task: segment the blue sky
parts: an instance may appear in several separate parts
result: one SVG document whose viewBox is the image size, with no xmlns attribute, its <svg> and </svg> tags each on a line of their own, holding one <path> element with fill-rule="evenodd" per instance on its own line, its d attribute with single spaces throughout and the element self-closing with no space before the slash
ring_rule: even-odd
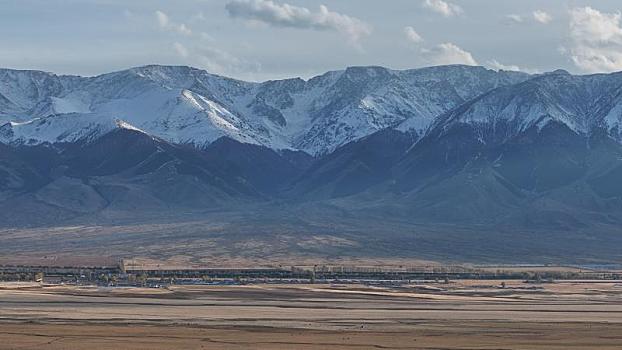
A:
<svg viewBox="0 0 622 350">
<path fill-rule="evenodd" d="M 441 0 L 394 0 L 390 1 L 352 0 L 313 1 L 307 0 L 188 0 L 184 1 L 140 0 L 78 0 L 16 1 L 0 0 L 0 66 L 10 68 L 37 69 L 66 74 L 92 75 L 151 63 L 195 66 L 219 74 L 250 80 L 262 80 L 298 76 L 305 78 L 328 71 L 355 65 L 380 65 L 398 69 L 453 63 L 476 64 L 492 68 L 541 72 L 562 68 L 575 73 L 605 72 L 622 70 L 622 25 L 620 15 L 622 4 L 619 0 L 582 1 L 552 0 L 545 1 Z"/>
</svg>

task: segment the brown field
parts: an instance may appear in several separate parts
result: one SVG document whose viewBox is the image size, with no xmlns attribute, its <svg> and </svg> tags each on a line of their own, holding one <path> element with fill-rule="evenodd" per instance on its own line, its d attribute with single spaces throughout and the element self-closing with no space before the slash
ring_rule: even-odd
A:
<svg viewBox="0 0 622 350">
<path fill-rule="evenodd" d="M 41 286 L 33 284 L 0 284 L 0 349 L 386 349 L 622 349 L 622 282 L 568 282 L 536 285 L 514 281 L 508 282 L 505 289 L 498 288 L 500 281 L 460 281 L 448 284 L 412 285 L 400 287 L 373 287 L 357 285 L 262 285 L 240 286 L 179 286 L 168 289 L 110 288 L 60 286 Z"/>
</svg>

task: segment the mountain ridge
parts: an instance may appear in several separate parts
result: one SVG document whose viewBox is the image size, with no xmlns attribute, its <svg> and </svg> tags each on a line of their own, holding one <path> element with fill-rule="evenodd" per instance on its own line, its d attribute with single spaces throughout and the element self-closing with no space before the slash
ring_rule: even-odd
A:
<svg viewBox="0 0 622 350">
<path fill-rule="evenodd" d="M 311 154 L 327 153 L 342 145 L 387 127 L 393 127 L 407 119 L 421 119 L 410 127 L 421 133 L 437 113 L 448 109 L 470 97 L 465 91 L 455 92 L 451 79 L 444 70 L 455 71 L 465 76 L 467 83 L 479 74 L 469 72 L 473 70 L 486 74 L 485 82 L 474 81 L 469 83 L 477 87 L 472 93 L 498 86 L 498 74 L 520 80 L 527 76 L 519 73 L 496 73 L 480 67 L 454 66 L 397 71 L 381 67 L 349 67 L 340 71 L 333 71 L 305 80 L 298 78 L 251 83 L 215 75 L 193 67 L 148 65 L 90 77 L 62 76 L 36 71 L 0 70 L 0 79 L 7 88 L 0 92 L 12 105 L 0 107 L 0 120 L 4 120 L 4 129 L 13 129 L 13 136 L 7 138 L 5 130 L 4 142 L 36 143 L 61 141 L 65 134 L 80 138 L 79 132 L 68 132 L 66 127 L 59 125 L 62 133 L 37 137 L 37 130 L 20 133 L 20 129 L 37 129 L 31 122 L 43 120 L 50 125 L 60 121 L 57 116 L 75 113 L 81 115 L 81 130 L 89 128 L 110 130 L 111 118 L 121 119 L 135 127 L 176 143 L 189 143 L 204 147 L 221 136 L 227 136 L 242 142 L 260 144 L 276 149 L 299 149 Z M 23 74 L 35 76 L 38 80 L 29 81 Z M 15 91 L 25 90 L 22 97 L 17 99 Z M 419 98 L 418 90 L 430 95 Z M 188 133 L 190 125 L 197 133 Z M 384 81 L 378 82 L 379 76 L 384 76 Z"/>
</svg>

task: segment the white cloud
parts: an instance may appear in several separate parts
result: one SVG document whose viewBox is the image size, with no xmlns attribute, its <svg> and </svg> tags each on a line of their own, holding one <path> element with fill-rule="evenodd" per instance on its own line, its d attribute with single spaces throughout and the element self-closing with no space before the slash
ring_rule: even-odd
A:
<svg viewBox="0 0 622 350">
<path fill-rule="evenodd" d="M 226 51 L 210 45 L 201 45 L 187 46 L 177 42 L 173 44 L 174 50 L 184 64 L 202 68 L 213 74 L 218 74 L 228 76 L 238 76 L 242 78 L 251 79 L 254 74 L 260 72 L 262 66 L 258 63 L 253 61 L 249 61 L 238 57 Z"/>
<path fill-rule="evenodd" d="M 492 68 L 497 70 L 514 71 L 521 71 L 520 67 L 516 65 L 505 65 L 493 59 L 487 62 L 487 65 Z"/>
<path fill-rule="evenodd" d="M 452 43 L 442 43 L 431 49 L 423 49 L 422 52 L 425 60 L 429 63 L 435 65 L 463 64 L 468 65 L 478 65 L 477 61 L 473 58 L 472 54 Z"/>
<path fill-rule="evenodd" d="M 622 42 L 622 29 L 620 26 L 621 13 L 604 13 L 589 7 L 571 9 L 570 15 L 571 17 L 570 27 L 573 38 L 577 38 L 583 40 L 596 41 L 599 43 L 618 43 Z"/>
<path fill-rule="evenodd" d="M 172 45 L 174 51 L 185 64 L 198 67 L 205 69 L 211 73 L 225 75 L 229 76 L 233 75 L 240 76 L 251 79 L 253 74 L 259 72 L 261 68 L 260 63 L 244 60 L 226 51 L 206 43 L 206 41 L 192 41 L 190 46 L 175 41 Z"/>
<path fill-rule="evenodd" d="M 162 29 L 170 31 L 174 31 L 181 34 L 188 36 L 192 35 L 192 31 L 187 25 L 183 23 L 177 24 L 172 22 L 167 14 L 159 10 L 158 9 L 155 13 L 158 24 Z"/>
<path fill-rule="evenodd" d="M 516 65 L 509 65 L 503 64 L 496 60 L 497 59 L 493 59 L 486 62 L 486 66 L 493 69 L 497 70 L 512 71 L 518 71 L 530 74 L 539 74 L 540 72 L 539 70 L 535 69 L 520 67 Z"/>
<path fill-rule="evenodd" d="M 420 34 L 416 32 L 414 28 L 410 26 L 406 26 L 404 29 L 404 32 L 408 40 L 414 43 L 419 43 L 423 41 L 423 39 Z"/>
<path fill-rule="evenodd" d="M 568 54 L 575 65 L 586 72 L 609 72 L 622 70 L 622 28 L 620 25 L 621 15 L 619 12 L 613 13 L 604 13 L 589 7 L 584 7 L 580 8 L 575 8 L 570 11 L 570 38 L 571 44 L 569 48 L 565 48 L 562 52 Z"/>
<path fill-rule="evenodd" d="M 505 21 L 508 23 L 514 24 L 518 23 L 522 23 L 524 20 L 522 16 L 517 14 L 510 14 L 505 16 Z"/>
<path fill-rule="evenodd" d="M 166 28 L 169 24 L 170 23 L 168 15 L 167 15 L 163 12 L 159 10 L 158 10 L 155 12 L 158 23 L 161 28 Z"/>
<path fill-rule="evenodd" d="M 550 23 L 553 19 L 551 15 L 544 11 L 540 10 L 536 10 L 531 13 L 531 16 L 527 16 L 518 14 L 509 14 L 504 17 L 504 22 L 508 24 L 518 24 L 525 23 L 531 19 L 531 20 L 542 24 L 546 24 Z"/>
<path fill-rule="evenodd" d="M 422 5 L 425 7 L 446 17 L 450 17 L 461 14 L 463 12 L 461 7 L 455 4 L 451 3 L 441 0 L 425 0 Z"/>
<path fill-rule="evenodd" d="M 357 43 L 361 38 L 371 33 L 371 27 L 366 23 L 359 19 L 335 12 L 330 11 L 326 6 L 320 4 L 319 11 L 313 12 L 307 8 L 290 5 L 285 3 L 281 4 L 268 0 L 233 0 L 226 4 L 225 8 L 231 17 L 244 19 L 252 21 L 258 21 L 276 27 L 284 27 L 304 29 L 323 30 L 330 30 L 339 32 L 347 36 L 353 43 Z"/>
<path fill-rule="evenodd" d="M 161 29 L 183 35 L 179 37 L 180 41 L 176 41 L 171 44 L 174 52 L 183 63 L 192 66 L 199 67 L 205 69 L 211 73 L 229 76 L 238 76 L 242 78 L 251 79 L 255 73 L 259 72 L 261 67 L 259 63 L 245 60 L 214 46 L 215 39 L 206 32 L 200 32 L 194 33 L 186 24 L 173 22 L 167 14 L 158 10 L 155 13 L 158 24 Z M 183 36 L 187 36 L 192 38 L 183 38 Z"/>
<path fill-rule="evenodd" d="M 532 15 L 533 15 L 534 20 L 535 20 L 540 23 L 545 24 L 547 24 L 552 21 L 552 16 L 546 12 L 541 10 L 535 10 Z"/>
<path fill-rule="evenodd" d="M 191 50 L 187 60 L 191 65 L 201 67 L 212 73 L 230 76 L 239 76 L 246 79 L 253 80 L 253 76 L 261 71 L 261 65 L 257 62 L 244 59 L 236 56 L 226 51 L 210 45 L 200 45 Z"/>
<path fill-rule="evenodd" d="M 183 23 L 179 25 L 178 24 L 177 28 L 176 28 L 179 33 L 186 35 L 191 35 L 192 33 L 192 31 Z"/>
<path fill-rule="evenodd" d="M 186 58 L 189 56 L 189 52 L 187 48 L 182 44 L 178 42 L 174 42 L 173 46 L 178 55 L 184 58 Z"/>
</svg>

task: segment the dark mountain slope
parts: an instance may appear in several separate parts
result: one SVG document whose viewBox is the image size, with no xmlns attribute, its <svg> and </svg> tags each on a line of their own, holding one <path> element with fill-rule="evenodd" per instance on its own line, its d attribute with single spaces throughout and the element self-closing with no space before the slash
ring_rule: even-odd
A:
<svg viewBox="0 0 622 350">
<path fill-rule="evenodd" d="M 217 170 L 223 178 L 234 179 L 247 183 L 266 196 L 273 196 L 284 186 L 288 184 L 301 174 L 312 161 L 312 157 L 304 152 L 284 151 L 280 153 L 264 146 L 244 144 L 228 138 L 221 138 L 206 148 L 202 154 L 209 168 Z"/>
<path fill-rule="evenodd" d="M 410 134 L 391 129 L 386 129 L 339 148 L 332 153 L 318 160 L 293 183 L 287 193 L 291 196 L 302 196 L 315 199 L 326 199 L 347 196 L 359 193 L 390 178 L 392 166 L 405 154 L 407 149 L 414 143 L 414 137 Z"/>
<path fill-rule="evenodd" d="M 29 146 L 9 146 L 0 144 L 0 191 L 3 207 L 21 206 L 44 207 L 37 210 L 41 214 L 34 216 L 22 216 L 21 212 L 4 213 L 14 218 L 3 222 L 8 225 L 15 224 L 53 223 L 82 215 L 113 211 L 117 213 L 128 211 L 126 215 L 143 212 L 187 210 L 198 211 L 217 208 L 221 209 L 246 203 L 260 203 L 275 197 L 281 188 L 299 176 L 313 160 L 310 155 L 295 151 L 283 151 L 279 153 L 264 146 L 245 144 L 223 137 L 205 149 L 199 149 L 184 145 L 174 145 L 134 129 L 118 128 L 90 142 Z"/>
</svg>

